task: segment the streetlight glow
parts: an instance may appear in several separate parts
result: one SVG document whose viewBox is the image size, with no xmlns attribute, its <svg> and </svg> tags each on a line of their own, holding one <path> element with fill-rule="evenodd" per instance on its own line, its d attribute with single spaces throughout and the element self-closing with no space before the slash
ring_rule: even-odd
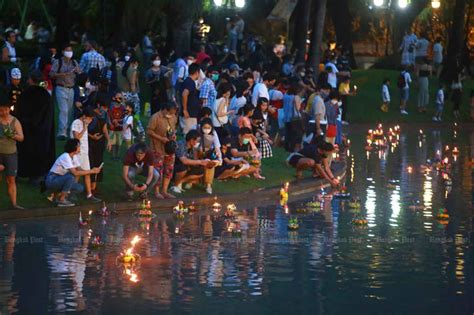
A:
<svg viewBox="0 0 474 315">
<path fill-rule="evenodd" d="M 431 3 L 433 9 L 439 9 L 441 5 L 441 4 L 440 0 L 432 0 Z"/>
<path fill-rule="evenodd" d="M 214 4 L 218 7 L 222 6 L 223 2 L 222 0 L 214 0 Z"/>
<path fill-rule="evenodd" d="M 237 8 L 243 8 L 245 6 L 246 2 L 245 0 L 235 0 L 235 4 Z"/>
<path fill-rule="evenodd" d="M 384 0 L 374 0 L 373 2 L 375 6 L 379 7 L 383 6 L 384 2 Z"/>
<path fill-rule="evenodd" d="M 400 0 L 398 1 L 398 5 L 401 9 L 405 9 L 408 5 L 408 0 Z"/>
</svg>

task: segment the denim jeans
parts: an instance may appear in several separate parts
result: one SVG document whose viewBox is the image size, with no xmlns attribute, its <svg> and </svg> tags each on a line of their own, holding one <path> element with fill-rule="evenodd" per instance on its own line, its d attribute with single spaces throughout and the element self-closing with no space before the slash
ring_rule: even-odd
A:
<svg viewBox="0 0 474 315">
<path fill-rule="evenodd" d="M 129 167 L 128 176 L 129 180 L 133 183 L 136 176 L 140 175 L 146 178 L 148 177 L 148 167 L 143 168 L 139 168 L 135 166 L 131 166 Z M 154 168 L 152 181 L 148 187 L 146 191 L 148 192 L 152 191 L 160 179 L 160 175 L 159 171 Z M 127 184 L 126 188 L 127 192 L 128 192 L 132 191 L 130 187 L 129 188 Z"/>
<path fill-rule="evenodd" d="M 72 110 L 74 103 L 74 91 L 72 88 L 68 88 L 57 86 L 56 89 L 56 99 L 59 110 L 58 119 L 59 120 L 58 125 L 57 136 L 67 136 L 67 130 L 69 126 L 72 121 Z"/>
<path fill-rule="evenodd" d="M 46 182 L 45 182 L 47 189 L 53 191 L 57 192 L 58 191 L 62 192 L 67 193 L 73 192 L 80 193 L 85 189 L 82 184 L 76 182 L 74 175 L 70 173 L 63 175 L 58 175 L 53 173 L 49 173 L 46 178 Z"/>
</svg>

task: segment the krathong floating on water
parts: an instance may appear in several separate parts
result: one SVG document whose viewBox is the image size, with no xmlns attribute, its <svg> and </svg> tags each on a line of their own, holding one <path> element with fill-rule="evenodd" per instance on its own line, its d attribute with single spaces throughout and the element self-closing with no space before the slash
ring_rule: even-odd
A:
<svg viewBox="0 0 474 315">
<path fill-rule="evenodd" d="M 306 203 L 306 207 L 314 209 L 319 208 L 321 208 L 322 204 L 322 202 L 318 200 L 314 200 L 316 201 L 313 201 Z"/>
<path fill-rule="evenodd" d="M 338 192 L 334 194 L 334 196 L 335 198 L 344 199 L 350 198 L 351 194 L 348 192 L 347 187 L 343 186 Z"/>
<path fill-rule="evenodd" d="M 354 209 L 359 209 L 361 208 L 361 204 L 360 199 L 356 198 L 353 199 L 348 202 L 348 204 L 349 208 Z"/>
<path fill-rule="evenodd" d="M 185 206 L 183 201 L 178 201 L 178 205 L 176 205 L 173 209 L 173 215 L 178 219 L 184 219 L 186 213 L 188 213 L 188 209 Z"/>
<path fill-rule="evenodd" d="M 152 211 L 151 208 L 151 201 L 147 199 L 143 199 L 142 203 L 139 210 L 134 213 L 134 215 L 143 218 L 151 218 L 155 216 Z"/>
<path fill-rule="evenodd" d="M 364 227 L 368 225 L 368 220 L 361 216 L 355 216 L 352 220 L 352 224 L 356 226 Z"/>
<path fill-rule="evenodd" d="M 222 209 L 222 208 L 221 204 L 217 202 L 217 198 L 216 198 L 214 203 L 212 205 L 212 210 L 216 213 L 220 212 Z"/>
<path fill-rule="evenodd" d="M 105 244 L 101 239 L 99 235 L 97 235 L 92 238 L 92 239 L 89 246 L 92 249 L 97 249 L 102 248 Z"/>
<path fill-rule="evenodd" d="M 105 202 L 103 202 L 102 207 L 96 211 L 96 215 L 99 216 L 106 217 L 110 215 L 110 212 L 107 207 Z"/>
<path fill-rule="evenodd" d="M 82 213 L 81 210 L 79 214 L 78 225 L 80 228 L 88 226 L 91 222 L 92 220 L 91 216 L 93 212 L 90 210 L 87 218 L 83 218 L 82 215 Z"/>
<path fill-rule="evenodd" d="M 291 218 L 289 219 L 288 228 L 290 230 L 295 230 L 299 229 L 299 223 L 297 218 L 295 217 L 296 218 Z"/>
<path fill-rule="evenodd" d="M 140 259 L 140 255 L 134 252 L 135 246 L 141 239 L 138 235 L 135 235 L 133 239 L 131 241 L 131 247 L 127 248 L 125 251 L 121 252 L 117 259 L 118 262 L 126 264 L 132 264 L 137 263 Z"/>
<path fill-rule="evenodd" d="M 448 220 L 449 220 L 450 216 L 449 217 L 448 211 L 445 207 L 444 209 L 439 209 L 438 214 L 436 216 L 437 219 L 441 221 Z"/>
<path fill-rule="evenodd" d="M 224 217 L 229 218 L 233 218 L 235 216 L 235 212 L 237 208 L 235 204 L 228 204 L 226 210 L 224 214 Z"/>
</svg>

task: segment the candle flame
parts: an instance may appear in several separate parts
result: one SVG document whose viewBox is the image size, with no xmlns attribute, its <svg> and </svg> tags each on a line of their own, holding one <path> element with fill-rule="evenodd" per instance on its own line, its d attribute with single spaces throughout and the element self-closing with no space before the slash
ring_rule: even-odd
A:
<svg viewBox="0 0 474 315">
<path fill-rule="evenodd" d="M 135 235 L 131 242 L 132 248 L 142 239 L 137 235 Z"/>
</svg>

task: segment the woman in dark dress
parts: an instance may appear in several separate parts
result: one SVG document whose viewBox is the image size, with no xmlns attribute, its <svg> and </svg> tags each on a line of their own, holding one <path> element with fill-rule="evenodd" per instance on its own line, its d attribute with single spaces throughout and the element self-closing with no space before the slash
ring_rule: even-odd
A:
<svg viewBox="0 0 474 315">
<path fill-rule="evenodd" d="M 54 109 L 51 97 L 47 90 L 39 85 L 42 80 L 42 73 L 39 71 L 33 71 L 30 75 L 28 82 L 29 86 L 23 91 L 18 101 L 18 106 L 17 117 L 23 126 L 24 134 L 24 141 L 18 144 L 18 160 L 19 164 L 18 173 L 18 177 L 27 177 L 35 182 L 48 173 L 56 158 L 55 148 L 54 125 Z"/>
<path fill-rule="evenodd" d="M 106 147 L 109 152 L 111 147 L 107 125 L 107 113 L 108 103 L 99 100 L 96 105 L 91 107 L 95 114 L 95 116 L 88 128 L 89 159 L 91 168 L 100 167 L 104 160 L 104 154 Z M 91 188 L 94 194 L 97 189 L 97 182 L 101 182 L 103 177 L 103 168 L 101 168 L 101 173 L 91 176 Z"/>
</svg>

